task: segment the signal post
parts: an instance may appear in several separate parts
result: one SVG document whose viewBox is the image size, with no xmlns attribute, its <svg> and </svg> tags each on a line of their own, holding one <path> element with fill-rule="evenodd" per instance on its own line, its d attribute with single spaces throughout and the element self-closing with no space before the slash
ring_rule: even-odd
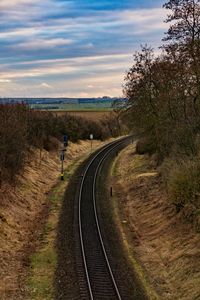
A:
<svg viewBox="0 0 200 300">
<path fill-rule="evenodd" d="M 66 135 L 64 135 L 63 140 L 63 144 L 64 148 L 60 150 L 60 154 L 61 166 L 61 179 L 63 182 L 64 178 L 64 166 L 65 152 L 67 151 L 68 141 L 68 136 Z"/>
</svg>

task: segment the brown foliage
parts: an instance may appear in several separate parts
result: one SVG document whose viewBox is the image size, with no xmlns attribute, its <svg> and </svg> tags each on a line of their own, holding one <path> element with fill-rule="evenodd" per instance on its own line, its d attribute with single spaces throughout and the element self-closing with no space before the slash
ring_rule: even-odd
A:
<svg viewBox="0 0 200 300">
<path fill-rule="evenodd" d="M 146 46 L 141 48 L 141 52 L 136 53 L 134 57 L 134 63 L 126 75 L 126 82 L 124 88 L 124 93 L 128 100 L 128 104 L 124 112 L 124 118 L 128 120 L 130 127 L 136 127 L 147 135 L 151 139 L 155 146 L 155 150 L 163 156 L 169 155 L 174 147 L 188 155 L 196 153 L 195 142 L 196 135 L 200 130 L 200 27 L 200 8 L 199 1 L 186 0 L 180 1 L 172 0 L 165 4 L 166 9 L 171 9 L 172 13 L 168 18 L 167 22 L 173 21 L 173 25 L 170 28 L 167 34 L 167 40 L 171 40 L 169 44 L 164 46 L 163 52 L 160 56 L 155 58 L 153 49 Z"/>
<path fill-rule="evenodd" d="M 185 208 L 185 216 L 187 215 L 186 210 L 191 219 L 191 207 L 195 207 L 196 211 L 200 209 L 200 204 L 195 195 L 200 193 L 199 181 L 199 154 L 200 114 L 200 2 L 196 0 L 170 0 L 163 6 L 172 12 L 168 17 L 167 22 L 173 21 L 167 33 L 167 38 L 163 39 L 169 43 L 163 46 L 163 54 L 155 58 L 153 49 L 147 46 L 142 47 L 141 51 L 134 55 L 134 63 L 128 72 L 125 79 L 124 93 L 128 100 L 127 107 L 123 110 L 124 118 L 127 122 L 130 128 L 137 128 L 139 133 L 143 133 L 144 139 L 139 142 L 136 149 L 140 153 L 149 153 L 156 152 L 160 163 L 168 157 L 172 157 L 172 163 L 165 179 L 170 198 L 177 206 L 179 211 Z M 182 163 L 186 160 L 186 164 Z"/>
<path fill-rule="evenodd" d="M 23 169 L 25 161 L 26 156 L 25 156 L 27 144 L 26 145 L 27 129 L 27 125 L 24 116 L 26 119 L 26 108 L 22 105 L 12 106 L 14 105 L 0 105 L 0 166 L 1 180 L 13 181 L 16 175 Z"/>
<path fill-rule="evenodd" d="M 39 150 L 45 149 L 48 151 L 53 150 L 57 150 L 59 146 L 59 139 L 62 143 L 63 135 L 67 134 L 69 138 L 73 143 L 80 139 L 89 139 L 89 135 L 93 133 L 94 138 L 102 140 L 112 136 L 116 136 L 120 133 L 119 124 L 115 116 L 111 116 L 101 122 L 97 122 L 79 117 L 77 117 L 67 114 L 58 117 L 51 113 L 31 110 L 24 104 L 9 105 L 1 104 L 0 107 L 0 182 L 5 181 L 14 182 L 17 175 L 23 170 L 25 163 L 28 151 L 32 146 L 41 149 Z"/>
</svg>

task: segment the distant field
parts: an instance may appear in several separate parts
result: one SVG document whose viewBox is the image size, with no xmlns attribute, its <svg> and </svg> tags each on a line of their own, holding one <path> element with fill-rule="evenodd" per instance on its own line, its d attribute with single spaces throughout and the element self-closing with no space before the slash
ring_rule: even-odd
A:
<svg viewBox="0 0 200 300">
<path fill-rule="evenodd" d="M 83 117 L 91 120 L 101 120 L 104 116 L 109 115 L 111 111 L 110 110 L 98 111 L 88 111 L 85 110 L 81 111 L 51 111 L 54 112 L 57 116 L 62 115 L 66 113 L 66 112 L 70 114 L 70 115 Z"/>
<path fill-rule="evenodd" d="M 93 103 L 95 102 L 87 103 L 76 103 L 68 104 L 70 103 L 58 104 L 35 104 L 29 105 L 32 107 L 30 108 L 41 110 L 60 111 L 82 111 L 86 110 L 87 111 L 100 111 L 111 110 L 112 108 L 112 103 L 110 100 L 109 102 L 103 103 Z"/>
</svg>

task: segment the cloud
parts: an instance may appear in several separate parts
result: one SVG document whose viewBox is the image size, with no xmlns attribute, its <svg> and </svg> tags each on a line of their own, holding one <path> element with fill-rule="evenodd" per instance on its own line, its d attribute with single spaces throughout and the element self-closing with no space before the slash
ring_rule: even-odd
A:
<svg viewBox="0 0 200 300">
<path fill-rule="evenodd" d="M 11 81 L 12 80 L 6 79 L 1 79 L 0 77 L 0 83 L 10 83 Z"/>
<path fill-rule="evenodd" d="M 40 87 L 51 89 L 52 89 L 52 86 L 47 83 L 46 84 L 45 82 L 41 84 Z"/>
<path fill-rule="evenodd" d="M 0 0 L 0 45 L 1 49 L 0 64 L 0 82 L 9 84 L 9 90 L 3 89 L 1 84 L 0 95 L 23 95 L 27 93 L 31 96 L 41 94 L 41 96 L 50 95 L 72 94 L 76 96 L 86 93 L 92 95 L 113 93 L 113 95 L 119 94 L 123 81 L 124 73 L 132 64 L 132 53 L 139 48 L 140 44 L 148 43 L 155 47 L 159 44 L 167 25 L 163 21 L 166 17 L 165 10 L 159 7 L 161 0 L 126 0 L 122 1 L 116 0 L 104 0 L 100 1 L 94 0 L 42 0 Z"/>
<path fill-rule="evenodd" d="M 32 0 L 13 0 L 9 1 L 5 0 L 1 0 L 0 4 L 0 8 L 5 9 L 11 8 L 24 4 L 22 5 L 27 4 L 32 2 Z"/>
<path fill-rule="evenodd" d="M 53 48 L 66 45 L 70 45 L 74 43 L 74 41 L 69 39 L 60 38 L 56 38 L 54 39 L 47 40 L 43 39 L 38 39 L 30 40 L 25 42 L 19 43 L 17 47 L 21 49 L 28 50 L 33 50 L 46 49 Z"/>
<path fill-rule="evenodd" d="M 30 62 L 17 63 L 11 66 L 9 64 L 5 65 L 5 69 L 0 71 L 0 77 L 4 78 L 17 80 L 25 78 L 26 79 L 34 77 L 39 79 L 45 76 L 52 77 L 54 78 L 59 75 L 68 76 L 80 77 L 81 76 L 87 76 L 90 74 L 105 73 L 112 71 L 120 72 L 124 72 L 127 65 L 131 63 L 132 55 L 130 54 L 118 54 L 114 55 L 107 55 L 97 56 L 83 57 L 63 59 L 59 59 L 41 60 Z"/>
<path fill-rule="evenodd" d="M 122 88 L 121 88 L 125 70 L 127 65 L 130 65 L 132 58 L 132 54 L 118 55 L 106 55 L 93 57 L 80 57 L 76 59 L 67 59 L 43 61 L 36 61 L 42 67 L 37 67 L 33 65 L 29 65 L 29 70 L 24 71 L 22 70 L 16 70 L 13 74 L 13 70 L 7 71 L 6 77 L 15 81 L 9 86 L 9 89 L 3 91 L 0 87 L 0 93 L 4 92 L 4 96 L 10 97 L 12 93 L 19 97 L 23 94 L 23 97 L 33 94 L 38 97 L 70 97 L 87 95 L 88 96 L 101 96 L 105 94 L 112 96 L 121 96 L 122 92 Z M 34 82 L 32 82 L 32 77 L 35 71 Z M 48 80 L 41 83 L 41 79 Z M 67 64 L 69 69 L 66 68 Z M 67 70 L 64 72 L 64 68 Z"/>
</svg>

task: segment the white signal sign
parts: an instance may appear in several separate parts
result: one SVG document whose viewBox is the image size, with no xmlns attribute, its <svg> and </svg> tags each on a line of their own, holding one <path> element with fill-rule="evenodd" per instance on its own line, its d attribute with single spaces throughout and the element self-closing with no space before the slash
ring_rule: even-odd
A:
<svg viewBox="0 0 200 300">
<path fill-rule="evenodd" d="M 90 140 L 93 140 L 93 134 L 90 134 Z"/>
</svg>

